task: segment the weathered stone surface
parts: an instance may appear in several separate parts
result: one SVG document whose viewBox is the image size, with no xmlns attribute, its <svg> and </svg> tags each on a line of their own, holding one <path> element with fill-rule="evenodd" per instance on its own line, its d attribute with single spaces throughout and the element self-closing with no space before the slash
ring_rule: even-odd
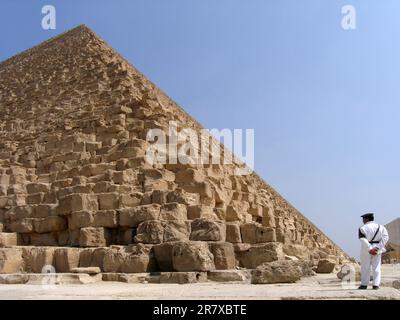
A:
<svg viewBox="0 0 400 320">
<path fill-rule="evenodd" d="M 109 230 L 100 227 L 96 228 L 92 227 L 87 227 L 89 228 L 84 228 L 80 229 L 79 238 L 79 245 L 82 247 L 101 247 L 106 246 L 109 241 L 110 237 Z"/>
<path fill-rule="evenodd" d="M 226 241 L 233 243 L 241 243 L 242 241 L 240 227 L 240 225 L 236 223 L 227 223 L 226 226 Z"/>
<path fill-rule="evenodd" d="M 165 242 L 167 243 L 158 244 L 153 246 L 153 250 L 154 254 L 158 267 L 159 271 L 173 271 L 173 264 L 172 260 L 173 254 L 173 248 L 175 244 L 175 242 Z"/>
<path fill-rule="evenodd" d="M 172 259 L 173 269 L 176 271 L 207 271 L 215 269 L 214 258 L 212 254 L 209 250 L 207 243 L 203 242 L 178 242 L 173 245 Z"/>
<path fill-rule="evenodd" d="M 26 284 L 33 285 L 40 285 L 46 283 L 57 285 L 73 285 L 90 284 L 98 282 L 102 280 L 102 274 L 93 274 L 71 273 L 64 273 L 60 274 L 54 273 L 48 273 L 46 274 L 29 274 L 29 280 Z"/>
<path fill-rule="evenodd" d="M 117 209 L 119 208 L 119 204 L 120 198 L 118 193 L 103 193 L 98 195 L 99 207 L 100 210 L 108 210 Z"/>
<path fill-rule="evenodd" d="M 55 250 L 54 256 L 55 266 L 56 272 L 61 273 L 65 273 L 72 272 L 71 270 L 78 267 L 79 265 L 79 260 L 80 252 L 78 248 L 59 248 Z"/>
<path fill-rule="evenodd" d="M 79 267 L 73 267 L 75 268 L 71 268 L 70 271 L 72 273 L 96 274 L 101 273 L 101 269 L 98 267 L 85 267 L 87 268 Z"/>
<path fill-rule="evenodd" d="M 318 264 L 316 272 L 319 273 L 329 273 L 333 272 L 337 262 L 330 259 L 321 259 Z"/>
<path fill-rule="evenodd" d="M 70 194 L 60 200 L 58 212 L 61 214 L 70 214 L 71 212 L 82 211 L 98 211 L 98 200 L 96 195 L 83 194 Z"/>
<path fill-rule="evenodd" d="M 257 244 L 255 243 L 275 242 L 276 240 L 276 236 L 274 228 L 264 227 L 256 223 L 245 223 L 240 226 L 242 241 L 246 243 Z"/>
<path fill-rule="evenodd" d="M 189 283 L 206 282 L 207 280 L 207 273 L 203 272 L 161 272 L 160 275 L 159 279 L 159 283 L 171 283 L 184 284 Z"/>
<path fill-rule="evenodd" d="M 284 259 L 284 254 L 282 248 L 282 244 L 277 242 L 270 242 L 272 243 L 253 245 L 249 246 L 248 249 L 241 251 L 236 251 L 235 253 L 240 265 L 241 266 L 249 269 L 253 269 L 266 262 L 271 262 L 277 260 Z"/>
<path fill-rule="evenodd" d="M 142 200 L 143 194 L 141 193 L 135 192 L 137 193 L 125 194 L 120 195 L 120 201 L 121 207 L 125 208 L 138 206 L 140 205 Z M 158 202 L 154 201 L 152 202 L 156 203 Z"/>
<path fill-rule="evenodd" d="M 291 256 L 297 257 L 299 259 L 306 260 L 310 260 L 310 255 L 309 251 L 304 245 L 288 244 L 284 244 L 283 247 L 283 251 L 286 255 Z"/>
<path fill-rule="evenodd" d="M 160 219 L 163 220 L 178 220 L 182 221 L 187 220 L 187 209 L 185 205 L 178 203 L 168 203 L 163 205 L 162 204 L 160 211 Z"/>
<path fill-rule="evenodd" d="M 102 211 L 97 211 L 97 212 L 93 214 L 93 224 L 91 224 L 95 227 L 116 228 L 118 225 L 118 216 L 116 211 L 114 210 L 106 210 Z"/>
<path fill-rule="evenodd" d="M 66 229 L 67 229 L 67 223 L 65 218 L 64 217 L 56 216 L 48 216 L 50 217 L 36 219 L 33 221 L 34 231 L 37 233 L 44 233 L 62 231 Z"/>
<path fill-rule="evenodd" d="M 37 273 L 41 273 L 44 269 L 49 270 L 55 270 L 54 263 L 54 255 L 56 248 L 52 247 L 22 247 L 22 255 L 24 263 L 24 270 L 27 272 Z"/>
<path fill-rule="evenodd" d="M 154 244 L 165 242 L 184 240 L 189 240 L 190 230 L 190 223 L 185 221 L 170 221 L 150 220 L 141 223 L 138 227 L 136 236 L 134 238 L 135 242 L 139 243 Z"/>
<path fill-rule="evenodd" d="M 282 261 L 276 261 L 263 264 L 256 269 L 252 271 L 251 283 L 256 284 L 286 283 L 292 283 L 298 281 L 302 277 L 309 274 L 310 271 L 305 270 L 303 263 L 298 261 L 290 261 L 284 260 Z M 311 269 L 310 267 L 307 268 Z"/>
<path fill-rule="evenodd" d="M 139 206 L 132 208 L 119 209 L 120 217 L 120 222 L 119 222 L 121 226 L 130 227 L 137 227 L 141 223 L 148 220 L 158 220 L 160 213 L 160 205 L 156 204 L 151 204 L 147 205 Z"/>
<path fill-rule="evenodd" d="M 140 244 L 127 247 L 113 247 L 109 249 L 105 252 L 103 264 L 103 271 L 106 272 L 139 273 L 148 272 L 154 271 L 156 267 L 156 263 L 153 255 L 149 247 Z"/>
<path fill-rule="evenodd" d="M 225 241 L 226 237 L 226 225 L 221 222 L 214 221 L 210 221 L 205 219 L 196 219 L 192 221 L 191 228 L 190 240 L 197 241 Z"/>
<path fill-rule="evenodd" d="M 83 268 L 92 267 L 99 267 L 103 271 L 103 267 L 104 257 L 107 251 L 107 248 L 88 248 L 86 249 L 81 249 L 80 252 L 79 263 L 79 267 Z"/>
<path fill-rule="evenodd" d="M 157 220 L 150 220 L 140 223 L 140 224 L 137 229 L 137 234 L 135 237 L 135 242 L 151 244 L 157 244 L 163 242 L 164 236 L 164 227 L 162 222 Z"/>
<path fill-rule="evenodd" d="M 188 219 L 193 220 L 198 218 L 202 218 L 210 220 L 216 220 L 217 218 L 216 214 L 214 212 L 213 207 L 209 206 L 201 205 L 191 205 L 193 206 L 188 206 L 187 211 L 187 213 Z"/>
<path fill-rule="evenodd" d="M 0 274 L 0 284 L 24 284 L 28 282 L 29 280 L 29 275 L 25 274 Z"/>
<path fill-rule="evenodd" d="M 22 271 L 24 267 L 24 262 L 22 256 L 22 250 L 14 247 L 15 248 L 0 248 L 0 274 L 11 273 L 18 273 Z"/>
<path fill-rule="evenodd" d="M 86 211 L 77 211 L 79 212 L 74 212 L 69 215 L 68 218 L 68 226 L 70 230 L 74 230 L 87 227 L 93 226 L 94 219 L 93 214 L 93 213 Z"/>
<path fill-rule="evenodd" d="M 105 281 L 112 281 L 128 283 L 147 283 L 147 280 L 149 276 L 149 273 L 136 273 L 132 274 L 120 273 L 102 273 L 102 280 Z"/>
<path fill-rule="evenodd" d="M 232 244 L 233 243 L 223 242 L 209 242 L 209 246 L 210 250 L 214 257 L 214 263 L 217 270 L 231 269 L 235 269 L 236 263 L 234 248 Z"/>
<path fill-rule="evenodd" d="M 250 281 L 251 275 L 250 271 L 248 270 L 212 270 L 214 271 L 209 271 L 207 272 L 207 276 L 208 280 L 218 282 L 246 282 Z"/>
<path fill-rule="evenodd" d="M 1 247 L 5 247 L 16 246 L 18 243 L 18 234 L 16 233 L 6 233 L 0 232 L 0 249 Z"/>
</svg>

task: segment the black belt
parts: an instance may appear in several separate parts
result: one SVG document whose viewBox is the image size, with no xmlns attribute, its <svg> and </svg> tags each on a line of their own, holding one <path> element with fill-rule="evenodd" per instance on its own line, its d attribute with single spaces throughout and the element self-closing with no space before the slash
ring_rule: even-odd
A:
<svg viewBox="0 0 400 320">
<path fill-rule="evenodd" d="M 378 241 L 374 240 L 380 229 L 380 225 L 378 225 L 378 228 L 375 233 L 373 237 L 369 243 L 372 244 L 380 243 L 380 241 Z"/>
</svg>

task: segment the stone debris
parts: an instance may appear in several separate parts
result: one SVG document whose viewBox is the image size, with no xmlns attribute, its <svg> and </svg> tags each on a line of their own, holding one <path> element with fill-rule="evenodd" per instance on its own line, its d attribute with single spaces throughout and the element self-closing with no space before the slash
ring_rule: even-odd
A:
<svg viewBox="0 0 400 320">
<path fill-rule="evenodd" d="M 57 273 L 72 274 L 55 279 L 60 283 L 67 281 L 86 282 L 96 269 L 103 273 L 103 280 L 122 279 L 126 282 L 141 282 L 142 276 L 127 275 L 161 272 L 142 281 L 187 283 L 198 280 L 197 275 L 208 272 L 211 279 L 240 279 L 241 275 L 228 271 L 240 267 L 253 270 L 272 261 L 278 264 L 256 271 L 258 281 L 291 281 L 299 277 L 294 272 L 286 279 L 281 270 L 294 269 L 285 259 L 296 259 L 309 262 L 320 272 L 332 272 L 335 266 L 348 261 L 349 257 L 299 212 L 254 173 L 242 176 L 234 173 L 243 166 L 237 161 L 230 165 L 182 163 L 151 164 L 146 161 L 146 152 L 150 144 L 146 138 L 149 129 L 158 128 L 168 132 L 169 121 L 176 121 L 179 130 L 187 127 L 199 132 L 203 128 L 181 108 L 84 25 L 74 29 L 0 63 L 0 274 L 40 273 L 51 265 Z M 12 276 L 6 282 L 24 282 L 24 277 Z M 331 262 L 329 257 L 335 257 L 335 263 Z"/>
<path fill-rule="evenodd" d="M 334 271 L 336 264 L 336 263 L 334 260 L 330 259 L 321 259 L 318 264 L 317 267 L 316 272 L 319 273 L 330 273 Z"/>
<path fill-rule="evenodd" d="M 288 283 L 292 283 L 298 281 L 301 277 L 310 276 L 314 274 L 310 266 L 307 262 L 303 261 L 289 261 L 285 260 L 283 261 L 275 261 L 263 264 L 256 269 L 252 271 L 251 283 L 256 284 Z"/>
<path fill-rule="evenodd" d="M 212 271 L 208 271 L 207 274 L 208 280 L 218 282 L 249 282 L 251 278 L 251 271 L 249 270 L 214 270 Z"/>
</svg>

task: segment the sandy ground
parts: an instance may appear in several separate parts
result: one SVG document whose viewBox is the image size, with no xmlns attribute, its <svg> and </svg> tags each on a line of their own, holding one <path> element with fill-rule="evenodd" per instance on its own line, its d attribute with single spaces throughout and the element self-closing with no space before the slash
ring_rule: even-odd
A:
<svg viewBox="0 0 400 320">
<path fill-rule="evenodd" d="M 253 285 L 245 283 L 218 283 L 212 282 L 180 285 L 176 284 L 131 284 L 116 282 L 103 282 L 81 285 L 61 285 L 46 287 L 39 285 L 0 285 L 0 299 L 83 299 L 194 299 L 198 300 L 203 299 L 294 299 L 396 299 L 400 299 L 400 290 L 390 287 L 392 281 L 400 279 L 400 265 L 395 266 L 385 266 L 383 271 L 382 286 L 380 290 L 356 290 L 355 287 L 343 287 L 341 283 L 335 274 L 319 275 L 313 277 L 305 278 L 294 284 Z"/>
</svg>

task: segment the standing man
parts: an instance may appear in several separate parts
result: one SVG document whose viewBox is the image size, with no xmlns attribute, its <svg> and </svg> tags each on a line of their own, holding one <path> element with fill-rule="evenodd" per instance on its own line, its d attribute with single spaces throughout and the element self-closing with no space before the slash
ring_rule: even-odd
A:
<svg viewBox="0 0 400 320">
<path fill-rule="evenodd" d="M 370 281 L 370 272 L 372 266 L 373 288 L 375 290 L 379 289 L 381 278 L 381 254 L 386 251 L 385 246 L 389 238 L 388 233 L 385 227 L 374 222 L 374 213 L 368 213 L 361 216 L 363 219 L 363 226 L 359 228 L 359 238 L 361 242 L 361 284 L 359 289 L 366 289 Z"/>
</svg>

